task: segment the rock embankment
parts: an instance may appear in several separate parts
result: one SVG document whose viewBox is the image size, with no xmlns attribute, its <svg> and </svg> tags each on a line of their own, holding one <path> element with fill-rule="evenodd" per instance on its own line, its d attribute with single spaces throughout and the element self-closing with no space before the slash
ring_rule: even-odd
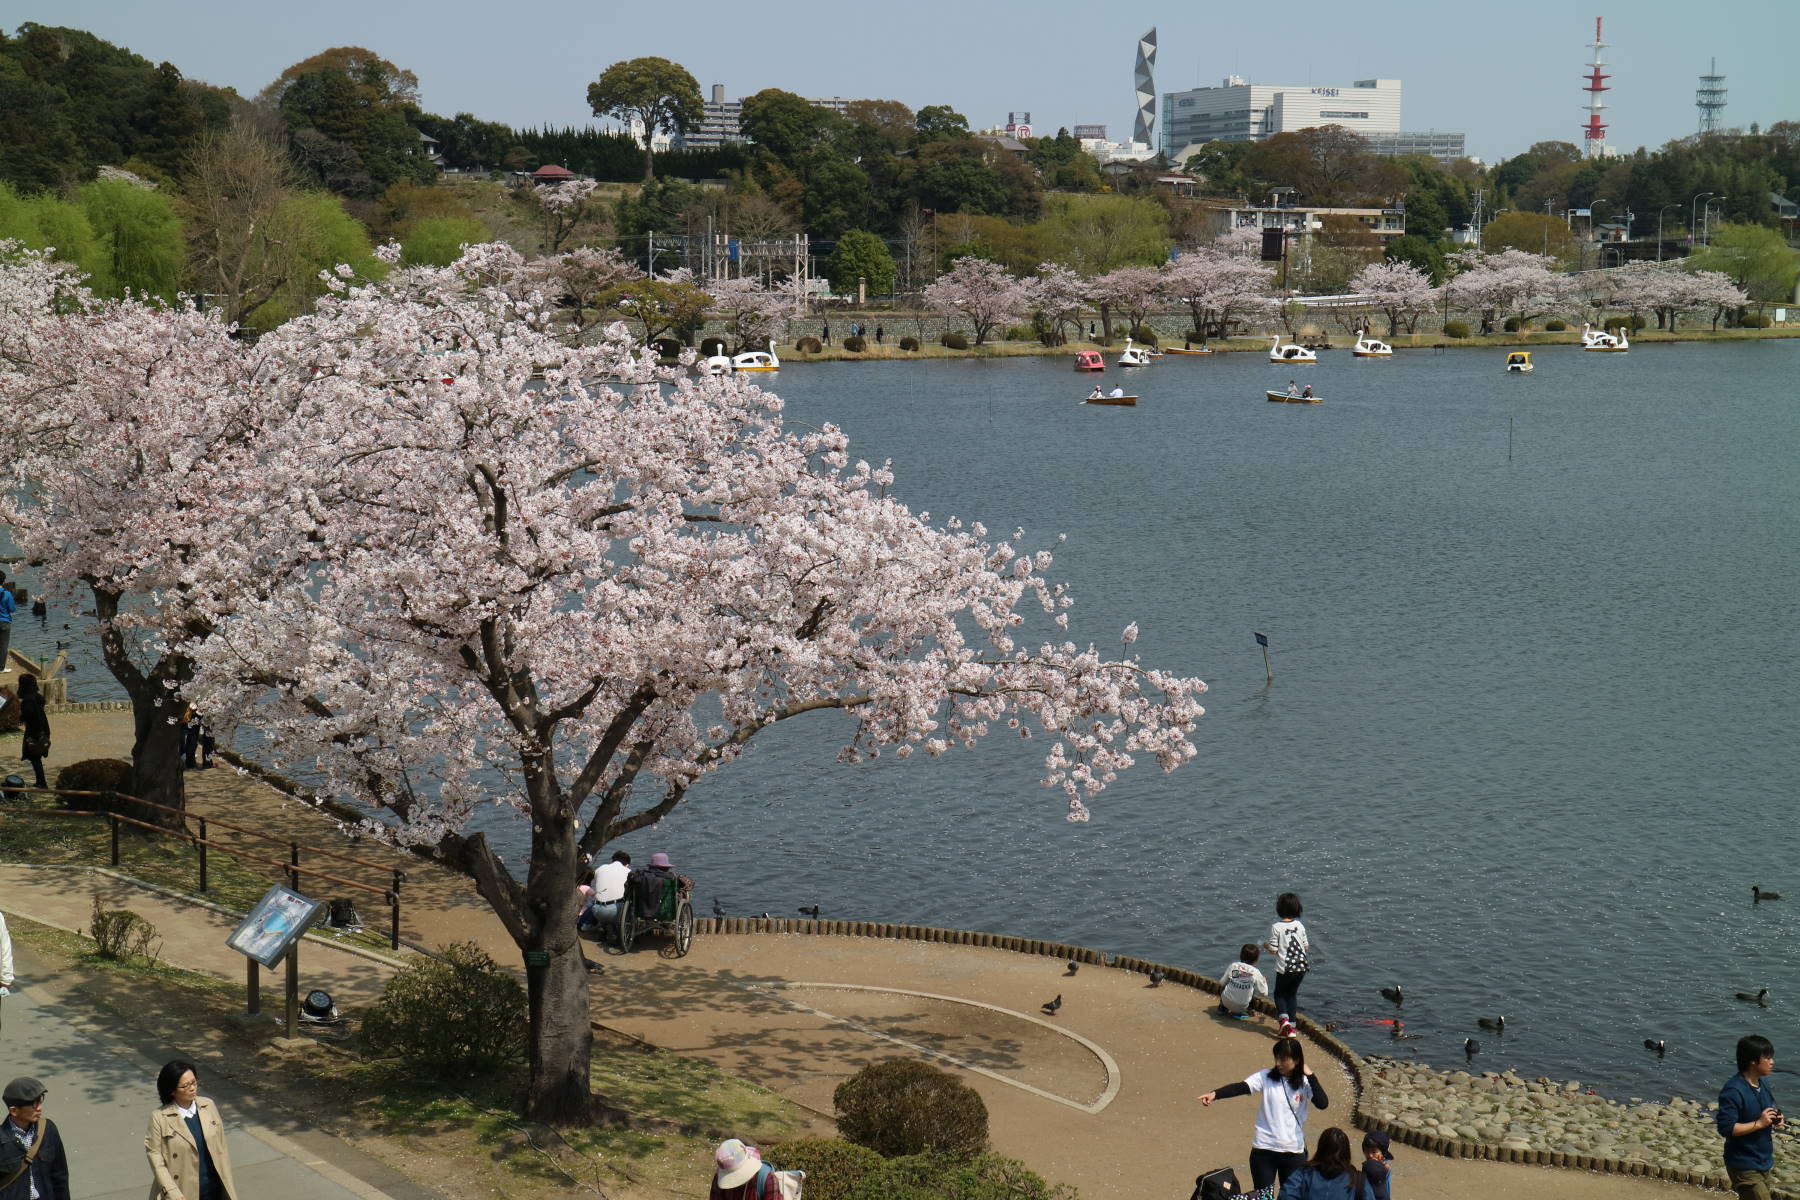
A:
<svg viewBox="0 0 1800 1200">
<path fill-rule="evenodd" d="M 1439 1071 L 1423 1064 L 1369 1057 L 1362 1061 L 1362 1116 L 1406 1141 L 1440 1153 L 1467 1153 L 1462 1147 L 1496 1147 L 1512 1160 L 1658 1176 L 1680 1182 L 1725 1187 L 1720 1140 L 1714 1120 L 1715 1105 L 1677 1097 L 1653 1102 L 1633 1097 L 1624 1103 L 1593 1094 L 1579 1082 L 1522 1077 L 1513 1072 L 1473 1074 L 1465 1071 Z M 1794 1169 L 1782 1167 L 1785 1137 L 1777 1136 L 1776 1196 L 1799 1197 Z"/>
</svg>

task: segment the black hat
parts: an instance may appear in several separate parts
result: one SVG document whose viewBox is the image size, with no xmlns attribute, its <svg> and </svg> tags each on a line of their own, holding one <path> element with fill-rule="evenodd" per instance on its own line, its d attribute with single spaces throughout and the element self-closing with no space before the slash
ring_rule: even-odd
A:
<svg viewBox="0 0 1800 1200">
<path fill-rule="evenodd" d="M 35 1104 L 47 1094 L 47 1088 L 41 1081 L 32 1077 L 17 1077 L 5 1085 L 3 1096 L 5 1104 L 9 1107 Z"/>
</svg>

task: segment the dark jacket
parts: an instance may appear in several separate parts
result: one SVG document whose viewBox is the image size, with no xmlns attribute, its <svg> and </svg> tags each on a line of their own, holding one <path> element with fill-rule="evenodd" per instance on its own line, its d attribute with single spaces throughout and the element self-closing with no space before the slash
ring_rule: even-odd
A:
<svg viewBox="0 0 1800 1200">
<path fill-rule="evenodd" d="M 1333 1176 L 1325 1176 L 1316 1168 L 1309 1165 L 1300 1168 L 1281 1186 L 1278 1200 L 1366 1200 L 1368 1193 L 1363 1175 L 1355 1169 Z"/>
<path fill-rule="evenodd" d="M 1731 1136 L 1731 1130 L 1737 1124 L 1759 1120 L 1764 1109 L 1775 1106 L 1774 1096 L 1765 1083 L 1753 1088 L 1741 1073 L 1726 1081 L 1720 1094 L 1716 1116 L 1717 1127 L 1725 1139 L 1723 1158 L 1727 1166 L 1768 1171 L 1774 1168 L 1772 1131 L 1766 1129 L 1735 1137 Z"/>
<path fill-rule="evenodd" d="M 55 1123 L 46 1118 L 43 1122 L 42 1140 L 31 1168 L 29 1179 L 22 1174 L 12 1186 L 0 1191 L 0 1200 L 30 1200 L 31 1182 L 35 1180 L 41 1200 L 70 1200 L 68 1171 L 61 1140 Z M 0 1181 L 7 1179 L 16 1171 L 25 1153 L 14 1132 L 12 1128 L 0 1128 Z M 13 1126 L 10 1117 L 0 1117 L 0 1125 Z"/>
<path fill-rule="evenodd" d="M 20 712 L 24 734 L 28 736 L 35 734 L 41 735 L 46 741 L 50 736 L 50 727 L 47 720 L 45 699 L 41 693 L 24 696 L 20 701 Z"/>
</svg>

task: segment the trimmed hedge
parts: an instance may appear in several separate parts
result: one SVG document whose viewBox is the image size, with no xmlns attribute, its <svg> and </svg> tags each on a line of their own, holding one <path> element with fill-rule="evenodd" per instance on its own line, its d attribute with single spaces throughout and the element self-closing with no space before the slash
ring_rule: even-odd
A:
<svg viewBox="0 0 1800 1200">
<path fill-rule="evenodd" d="M 522 1061 L 525 1053 L 528 1006 L 526 991 L 515 978 L 472 941 L 439 947 L 438 957 L 416 960 L 390 978 L 380 997 L 364 1017 L 361 1031 L 373 1053 L 399 1058 L 410 1071 L 423 1078 L 445 1080 L 490 1077 Z"/>
<path fill-rule="evenodd" d="M 1503 328 L 1507 332 L 1519 332 L 1523 327 L 1523 323 L 1520 317 L 1514 316 L 1510 316 L 1505 320 Z"/>
<path fill-rule="evenodd" d="M 918 351 L 920 347 L 919 339 L 910 335 L 900 337 L 898 344 L 898 348 L 902 351 Z"/>
<path fill-rule="evenodd" d="M 809 335 L 798 338 L 794 345 L 795 352 L 803 354 L 815 354 L 821 352 L 824 344 L 817 338 Z"/>
<path fill-rule="evenodd" d="M 776 1170 L 801 1170 L 806 1173 L 805 1192 L 808 1200 L 845 1200 L 873 1172 L 882 1167 L 884 1160 L 880 1154 L 864 1146 L 839 1138 L 815 1138 L 797 1140 L 765 1149 L 765 1161 Z"/>
<path fill-rule="evenodd" d="M 1158 346 L 1158 336 L 1154 329 L 1146 325 L 1139 325 L 1132 329 L 1130 335 L 1135 342 L 1153 347 Z"/>
<path fill-rule="evenodd" d="M 1077 1200 L 1078 1193 L 1069 1185 L 1052 1185 L 1020 1161 L 989 1153 L 962 1160 L 942 1155 L 922 1154 L 892 1158 L 866 1176 L 846 1200 Z"/>
<path fill-rule="evenodd" d="M 866 349 L 866 339 L 861 335 L 851 335 L 843 338 L 842 347 L 846 352 L 861 353 Z"/>
<path fill-rule="evenodd" d="M 1470 326 L 1466 322 L 1458 321 L 1446 321 L 1443 327 L 1445 336 L 1459 339 L 1468 338 L 1471 334 Z"/>
<path fill-rule="evenodd" d="M 1745 313 L 1738 322 L 1739 328 L 1769 328 L 1772 323 L 1771 318 L 1766 313 Z"/>
<path fill-rule="evenodd" d="M 970 349 L 970 343 L 967 335 L 959 332 L 950 331 L 944 333 L 940 339 L 941 344 L 948 349 L 963 351 Z"/>
<path fill-rule="evenodd" d="M 840 1136 L 889 1157 L 932 1152 L 965 1159 L 986 1150 L 988 1138 L 988 1113 L 980 1094 L 948 1073 L 921 1060 L 890 1059 L 867 1066 L 839 1085 L 833 1094 Z"/>
<path fill-rule="evenodd" d="M 698 352 L 702 358 L 726 354 L 726 344 L 723 339 L 715 336 L 710 336 L 701 340 L 698 345 Z"/>
<path fill-rule="evenodd" d="M 1554 319 L 1546 322 L 1544 328 L 1546 332 L 1561 332 L 1566 331 L 1568 327 L 1566 323 L 1560 320 Z"/>
</svg>

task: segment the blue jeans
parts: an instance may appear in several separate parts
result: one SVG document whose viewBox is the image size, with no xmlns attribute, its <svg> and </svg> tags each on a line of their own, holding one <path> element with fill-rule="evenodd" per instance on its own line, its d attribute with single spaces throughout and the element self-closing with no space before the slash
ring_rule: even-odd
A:
<svg viewBox="0 0 1800 1200">
<path fill-rule="evenodd" d="M 585 928 L 592 925 L 607 926 L 615 924 L 618 916 L 620 901 L 597 903 L 590 898 L 578 919 L 578 928 Z"/>
</svg>

